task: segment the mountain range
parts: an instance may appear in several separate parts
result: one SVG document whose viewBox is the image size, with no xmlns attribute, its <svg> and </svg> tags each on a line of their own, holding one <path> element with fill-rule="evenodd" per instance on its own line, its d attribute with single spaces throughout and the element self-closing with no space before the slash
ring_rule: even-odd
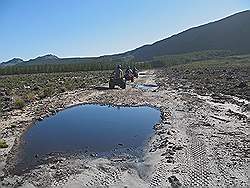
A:
<svg viewBox="0 0 250 188">
<path fill-rule="evenodd" d="M 1 63 L 0 66 L 25 65 L 43 64 L 60 63 L 71 63 L 102 62 L 112 62 L 124 60 L 145 61 L 152 60 L 156 57 L 170 55 L 175 55 L 179 54 L 195 52 L 199 51 L 216 50 L 228 50 L 236 54 L 250 54 L 250 10 L 246 10 L 227 17 L 220 20 L 196 27 L 194 27 L 182 32 L 165 39 L 156 42 L 152 44 L 143 46 L 127 52 L 118 54 L 103 56 L 99 57 L 85 58 L 58 58 L 57 56 L 50 54 L 25 61 L 19 58 L 15 58 L 9 61 Z"/>
</svg>

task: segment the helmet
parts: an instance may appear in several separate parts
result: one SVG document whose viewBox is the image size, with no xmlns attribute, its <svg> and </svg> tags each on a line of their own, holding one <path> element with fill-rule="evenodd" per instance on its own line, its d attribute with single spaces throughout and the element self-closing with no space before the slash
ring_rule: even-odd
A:
<svg viewBox="0 0 250 188">
<path fill-rule="evenodd" d="M 118 66 L 117 64 L 117 68 L 121 68 L 121 67 L 120 63 Z"/>
</svg>

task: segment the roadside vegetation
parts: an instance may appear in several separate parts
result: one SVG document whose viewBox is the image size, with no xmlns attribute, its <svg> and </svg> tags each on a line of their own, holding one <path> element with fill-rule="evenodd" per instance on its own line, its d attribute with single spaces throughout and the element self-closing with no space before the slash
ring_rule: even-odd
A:
<svg viewBox="0 0 250 188">
<path fill-rule="evenodd" d="M 103 63 L 86 63 L 80 64 L 76 63 L 68 64 L 49 64 L 29 65 L 18 65 L 14 66 L 0 67 L 0 75 L 7 75 L 28 74 L 49 73 L 75 72 L 92 71 L 98 71 L 113 70 L 116 66 L 118 63 L 122 65 L 122 67 L 124 67 L 131 66 L 131 67 L 135 66 L 140 69 L 148 69 L 152 67 L 150 63 L 130 62 L 105 63 L 105 62 Z"/>
</svg>

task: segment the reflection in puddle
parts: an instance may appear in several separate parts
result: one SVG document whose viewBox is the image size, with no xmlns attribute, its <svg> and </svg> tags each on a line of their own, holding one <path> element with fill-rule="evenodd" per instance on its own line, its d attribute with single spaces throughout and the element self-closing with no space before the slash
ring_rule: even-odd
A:
<svg viewBox="0 0 250 188">
<path fill-rule="evenodd" d="M 21 149 L 16 166 L 19 170 L 33 166 L 39 165 L 41 162 L 41 158 L 45 158 L 48 154 L 57 153 L 82 153 L 88 155 L 95 153 L 98 156 L 108 156 L 125 153 L 135 155 L 142 154 L 141 150 L 152 133 L 153 129 L 153 125 L 160 121 L 160 111 L 154 108 L 145 106 L 135 107 L 119 107 L 89 104 L 87 105 L 81 105 L 66 109 L 53 116 L 47 118 L 35 124 L 23 135 L 24 144 Z"/>
</svg>

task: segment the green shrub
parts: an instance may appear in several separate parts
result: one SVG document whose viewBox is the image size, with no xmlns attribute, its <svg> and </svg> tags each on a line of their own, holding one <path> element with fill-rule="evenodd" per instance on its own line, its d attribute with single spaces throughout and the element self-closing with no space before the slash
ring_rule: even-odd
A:
<svg viewBox="0 0 250 188">
<path fill-rule="evenodd" d="M 0 148 L 7 148 L 8 146 L 8 145 L 5 141 L 0 139 Z"/>
<path fill-rule="evenodd" d="M 22 99 L 18 98 L 17 98 L 14 103 L 15 108 L 18 109 L 22 109 L 25 105 L 25 103 Z"/>
<path fill-rule="evenodd" d="M 52 96 L 54 93 L 54 88 L 50 87 L 46 87 L 46 89 L 45 87 L 40 95 L 40 98 L 44 98 Z"/>
<path fill-rule="evenodd" d="M 24 97 L 26 99 L 24 100 L 30 102 L 34 100 L 35 98 L 35 94 L 32 92 L 27 93 Z"/>
</svg>

